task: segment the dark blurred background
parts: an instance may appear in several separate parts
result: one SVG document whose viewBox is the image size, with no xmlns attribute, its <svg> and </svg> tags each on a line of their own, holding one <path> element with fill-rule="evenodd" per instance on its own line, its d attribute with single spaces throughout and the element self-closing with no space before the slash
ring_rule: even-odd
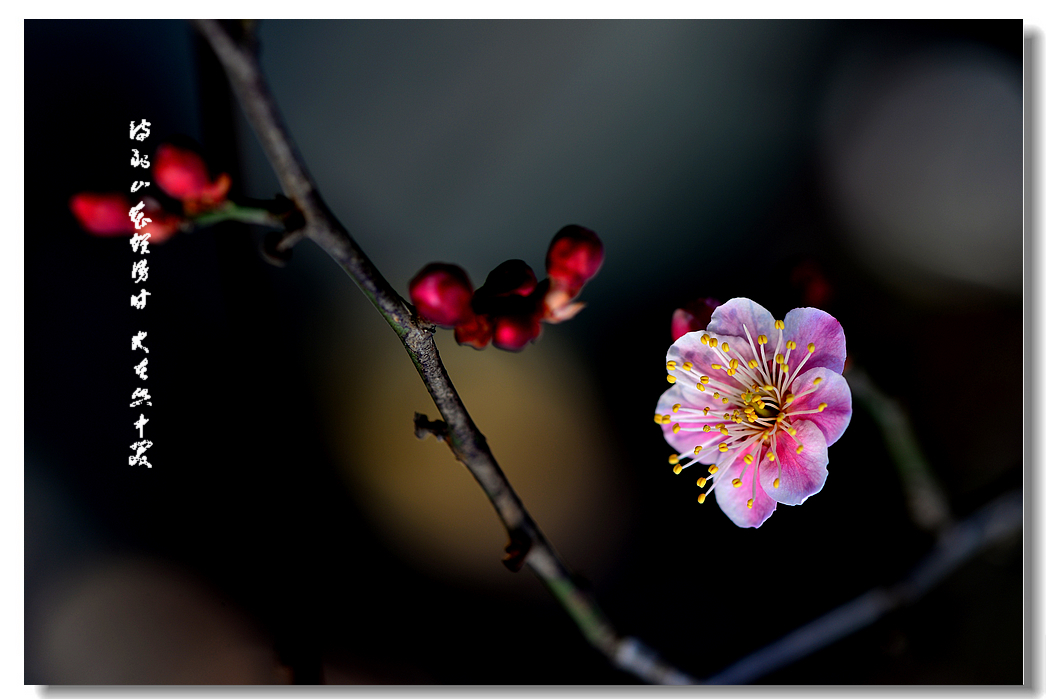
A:
<svg viewBox="0 0 1046 699">
<path fill-rule="evenodd" d="M 462 397 L 533 516 L 622 632 L 639 636 L 684 670 L 704 678 L 871 588 L 896 583 L 931 550 L 935 538 L 914 523 L 882 433 L 860 403 L 845 436 L 831 449 L 827 486 L 800 508 L 783 507 L 759 530 L 738 530 L 712 502 L 698 507 L 693 479 L 674 476 L 652 412 L 662 390 L 671 311 L 698 297 L 750 296 L 780 317 L 792 307 L 815 304 L 841 319 L 852 363 L 904 408 L 956 520 L 1022 484 L 1022 23 L 1014 22 L 261 22 L 261 59 L 287 123 L 329 204 L 397 290 L 429 260 L 461 264 L 477 284 L 505 258 L 523 258 L 541 274 L 547 244 L 560 227 L 574 222 L 596 230 L 606 244 L 606 265 L 582 293 L 588 308 L 519 354 L 459 348 L 445 330 L 436 339 Z M 233 175 L 233 197 L 271 198 L 279 188 L 212 55 L 185 22 L 25 21 L 26 212 L 56 228 L 27 227 L 25 244 L 25 683 L 628 683 L 582 637 L 529 571 L 512 574 L 499 562 L 507 538 L 484 495 L 443 444 L 413 439 L 412 415 L 436 413 L 399 341 L 339 268 L 311 243 L 300 244 L 286 269 L 271 267 L 257 254 L 261 230 L 227 223 L 152 247 L 147 309 L 131 310 L 128 241 L 93 237 L 80 230 L 65 204 L 76 191 L 124 191 L 131 183 L 127 123 L 147 118 L 154 125 L 145 152 L 176 136 L 194 140 L 214 170 Z M 1022 538 L 1016 534 L 969 561 L 916 604 L 758 681 L 770 683 L 1020 683 L 1022 679 Z M 138 411 L 127 407 L 137 382 L 127 338 L 148 330 L 152 470 L 126 466 Z"/>
</svg>

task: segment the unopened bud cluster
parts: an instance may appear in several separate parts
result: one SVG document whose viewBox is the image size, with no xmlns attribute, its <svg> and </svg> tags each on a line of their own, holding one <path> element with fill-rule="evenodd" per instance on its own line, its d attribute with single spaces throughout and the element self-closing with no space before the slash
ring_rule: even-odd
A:
<svg viewBox="0 0 1046 699">
<path fill-rule="evenodd" d="M 151 171 L 153 180 L 166 195 L 180 202 L 185 217 L 192 217 L 220 207 L 225 203 L 231 180 L 227 174 L 222 174 L 212 181 L 202 158 L 194 152 L 165 143 L 157 149 Z M 95 235 L 102 236 L 133 235 L 137 229 L 128 214 L 133 206 L 129 197 L 121 193 L 108 193 L 98 194 L 85 192 L 74 195 L 70 200 L 69 207 L 83 229 Z M 162 243 L 178 231 L 185 219 L 180 215 L 165 210 L 158 200 L 145 195 L 143 214 L 152 221 L 145 226 L 152 243 Z M 141 182 L 132 186 L 132 192 L 151 183 Z"/>
<path fill-rule="evenodd" d="M 571 225 L 560 230 L 552 240 L 546 258 L 547 277 L 539 283 L 533 270 L 522 259 L 507 260 L 489 273 L 484 285 L 474 291 L 467 274 L 459 266 L 443 263 L 429 263 L 410 281 L 410 296 L 420 318 L 446 328 L 453 328 L 457 343 L 481 349 L 490 344 L 504 350 L 519 351 L 540 335 L 542 322 L 559 323 L 576 315 L 585 305 L 574 300 L 580 293 L 585 283 L 595 275 L 603 261 L 603 245 L 595 233 L 583 227 Z"/>
</svg>

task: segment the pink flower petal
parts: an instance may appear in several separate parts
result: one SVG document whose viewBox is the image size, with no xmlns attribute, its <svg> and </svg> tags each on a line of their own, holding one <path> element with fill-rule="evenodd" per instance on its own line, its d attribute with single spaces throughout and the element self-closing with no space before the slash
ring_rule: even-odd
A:
<svg viewBox="0 0 1046 699">
<path fill-rule="evenodd" d="M 744 338 L 746 326 L 754 342 L 760 333 L 769 337 L 774 325 L 774 319 L 768 310 L 759 304 L 746 298 L 735 298 L 716 308 L 706 329 L 710 332 L 719 335 L 729 335 Z"/>
<path fill-rule="evenodd" d="M 712 463 L 720 454 L 713 447 L 725 438 L 718 430 L 710 429 L 708 433 L 702 430 L 703 426 L 715 422 L 694 415 L 692 411 L 699 411 L 706 407 L 710 407 L 710 414 L 714 414 L 715 405 L 710 392 L 702 393 L 693 388 L 681 385 L 677 383 L 662 395 L 657 405 L 656 415 L 671 415 L 673 421 L 662 425 L 662 431 L 667 442 L 683 456 L 693 455 L 695 446 L 702 446 L 702 452 L 697 456 L 700 463 Z M 673 407 L 677 404 L 681 405 L 680 412 L 674 412 Z M 679 432 L 673 432 L 674 424 L 680 424 Z"/>
<path fill-rule="evenodd" d="M 757 528 L 770 517 L 776 508 L 776 503 L 765 491 L 763 486 L 756 477 L 755 464 L 746 466 L 739 453 L 737 458 L 718 473 L 713 494 L 721 509 L 737 526 Z M 741 477 L 741 487 L 733 487 L 732 480 Z M 748 508 L 747 503 L 749 499 L 753 499 L 753 508 Z M 753 481 L 755 481 L 755 492 L 753 497 Z"/>
<path fill-rule="evenodd" d="M 827 448 L 824 437 L 819 429 L 811 422 L 804 420 L 793 423 L 797 434 L 793 437 L 783 430 L 777 432 L 775 461 L 771 462 L 764 456 L 760 464 L 759 475 L 761 484 L 771 498 L 785 505 L 800 505 L 810 496 L 820 491 L 826 480 L 828 472 L 826 467 L 828 463 Z M 773 488 L 773 481 L 780 477 L 779 487 Z M 796 453 L 801 444 L 802 452 Z"/>
<path fill-rule="evenodd" d="M 788 408 L 789 413 L 808 410 L 817 410 L 821 403 L 828 404 L 823 411 L 801 415 L 797 419 L 810 421 L 816 425 L 823 435 L 827 446 L 834 444 L 846 429 L 851 419 L 852 409 L 851 393 L 847 382 L 842 376 L 826 368 L 819 367 L 800 374 L 791 385 L 789 389 L 797 398 Z M 813 381 L 821 377 L 821 382 L 815 387 Z M 808 394 L 801 395 L 811 388 L 814 390 Z"/>
<path fill-rule="evenodd" d="M 846 356 L 845 338 L 841 323 L 829 314 L 816 308 L 799 308 L 791 311 L 784 317 L 785 329 L 785 340 L 795 340 L 798 351 L 805 353 L 808 344 L 813 343 L 816 349 L 804 366 L 804 370 L 817 367 L 825 367 L 841 375 Z"/>
</svg>

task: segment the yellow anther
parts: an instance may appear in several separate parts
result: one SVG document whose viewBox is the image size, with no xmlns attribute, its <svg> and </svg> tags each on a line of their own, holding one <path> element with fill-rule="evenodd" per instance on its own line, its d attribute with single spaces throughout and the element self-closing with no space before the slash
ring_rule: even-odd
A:
<svg viewBox="0 0 1046 699">
<path fill-rule="evenodd" d="M 783 330 L 784 328 L 784 321 L 782 320 L 775 320 L 774 325 L 775 328 L 779 330 Z"/>
<path fill-rule="evenodd" d="M 701 493 L 700 495 L 699 493 L 697 500 L 699 504 L 703 504 L 704 503 L 706 498 L 706 494 L 705 493 Z"/>
<path fill-rule="evenodd" d="M 662 416 L 659 414 L 655 414 L 654 419 L 655 423 L 660 424 L 661 424 L 662 420 Z"/>
<path fill-rule="evenodd" d="M 663 414 L 662 419 L 663 424 L 667 424 L 671 423 L 672 419 L 672 416 L 668 414 Z"/>
<path fill-rule="evenodd" d="M 784 355 L 779 353 L 775 357 L 775 362 L 781 365 L 784 361 Z"/>
<path fill-rule="evenodd" d="M 682 404 L 677 403 L 672 406 L 672 409 L 673 413 L 678 412 L 682 406 L 680 405 Z"/>
<path fill-rule="evenodd" d="M 678 422 L 671 427 L 673 433 L 677 434 L 681 431 L 681 426 Z"/>
<path fill-rule="evenodd" d="M 819 404 L 818 409 L 819 412 L 823 412 L 827 407 L 827 403 L 823 402 Z"/>
<path fill-rule="evenodd" d="M 679 456 L 680 455 L 672 453 L 668 458 L 668 463 L 674 465 L 679 463 Z"/>
<path fill-rule="evenodd" d="M 729 449 L 725 443 L 720 443 L 720 444 L 718 448 L 720 452 L 725 452 Z"/>
<path fill-rule="evenodd" d="M 812 382 L 815 386 L 822 382 L 823 378 L 824 377 L 816 377 Z"/>
<path fill-rule="evenodd" d="M 763 344 L 767 344 L 768 340 L 767 336 L 765 335 L 759 335 L 757 339 L 758 344 L 763 345 Z"/>
<path fill-rule="evenodd" d="M 739 363 L 737 358 L 732 358 L 729 363 L 729 365 L 731 369 L 735 369 L 737 368 Z"/>
<path fill-rule="evenodd" d="M 803 453 L 804 447 L 802 444 L 799 444 L 796 449 L 796 453 L 799 454 Z"/>
<path fill-rule="evenodd" d="M 721 426 L 723 427 L 720 427 L 720 432 L 725 436 L 729 436 L 729 433 L 725 426 Z M 722 443 L 720 451 L 726 451 L 726 445 Z"/>
<path fill-rule="evenodd" d="M 704 375 L 700 377 L 700 381 L 702 384 L 706 384 L 710 381 L 710 377 Z"/>
<path fill-rule="evenodd" d="M 710 406 L 705 406 L 707 407 L 703 408 L 703 412 L 706 416 L 708 414 L 710 410 Z"/>
<path fill-rule="evenodd" d="M 704 432 L 710 432 L 710 428 L 711 429 L 709 425 L 704 425 L 702 429 L 703 429 Z"/>
<path fill-rule="evenodd" d="M 739 478 L 734 478 L 731 483 L 736 488 L 741 487 L 742 483 L 741 479 Z"/>
<path fill-rule="evenodd" d="M 708 344 L 711 348 L 715 348 L 718 344 L 718 340 L 715 338 L 710 338 Z"/>
<path fill-rule="evenodd" d="M 754 423 L 757 421 L 757 417 L 755 414 L 751 414 L 747 417 L 750 423 Z"/>
<path fill-rule="evenodd" d="M 722 398 L 722 403 L 724 404 L 728 404 L 729 401 L 728 398 Z"/>
<path fill-rule="evenodd" d="M 751 454 L 747 454 L 744 458 L 744 462 L 749 465 L 753 463 L 754 459 L 754 458 Z"/>
<path fill-rule="evenodd" d="M 773 486 L 774 488 L 778 488 L 780 484 L 780 480 L 779 478 L 775 478 L 773 482 Z"/>
<path fill-rule="evenodd" d="M 795 397 L 793 396 L 795 395 L 790 392 L 785 395 L 785 403 L 789 403 L 793 401 Z"/>
<path fill-rule="evenodd" d="M 808 344 L 808 352 L 812 354 L 815 350 L 815 344 L 811 342 L 811 343 Z"/>
<path fill-rule="evenodd" d="M 796 343 L 792 340 L 790 340 L 786 342 L 786 348 L 790 350 L 792 350 L 796 349 Z"/>
<path fill-rule="evenodd" d="M 702 451 L 703 447 L 699 445 L 695 447 L 694 452 L 695 455 L 700 453 Z"/>
<path fill-rule="evenodd" d="M 722 369 L 722 365 L 714 363 L 712 365 L 711 363 L 711 368 L 715 370 L 719 370 Z"/>
<path fill-rule="evenodd" d="M 717 466 L 713 464 L 708 467 L 708 472 L 713 475 L 719 470 Z"/>
<path fill-rule="evenodd" d="M 773 385 L 769 384 L 767 384 L 763 386 L 764 390 L 768 392 L 772 391 L 774 389 Z"/>
<path fill-rule="evenodd" d="M 771 462 L 775 461 L 776 457 L 774 453 L 775 452 L 769 451 L 767 457 L 770 462 Z"/>
<path fill-rule="evenodd" d="M 713 397 L 714 399 L 718 399 L 721 397 L 719 393 L 720 392 L 714 392 Z"/>
<path fill-rule="evenodd" d="M 673 384 L 677 381 L 675 377 L 671 375 L 667 375 L 666 379 L 668 383 Z"/>
<path fill-rule="evenodd" d="M 787 364 L 782 364 L 782 370 L 785 374 L 786 373 L 789 371 L 789 365 Z"/>
<path fill-rule="evenodd" d="M 753 359 L 748 361 L 748 366 L 753 369 L 757 367 L 758 363 L 757 361 Z"/>
<path fill-rule="evenodd" d="M 676 362 L 674 361 L 668 361 L 666 365 L 667 369 L 670 370 L 675 370 L 676 368 Z"/>
<path fill-rule="evenodd" d="M 729 351 L 729 346 L 727 342 L 723 342 L 721 348 L 724 353 L 730 352 Z"/>
<path fill-rule="evenodd" d="M 686 361 L 688 362 L 684 362 L 682 366 L 683 370 L 688 371 L 692 370 L 693 366 L 692 362 Z"/>
<path fill-rule="evenodd" d="M 792 436 L 795 436 L 797 430 L 793 427 L 791 427 L 787 429 L 788 433 Z"/>
<path fill-rule="evenodd" d="M 679 475 L 683 469 L 682 465 L 676 464 L 673 468 L 673 473 L 677 475 Z"/>
<path fill-rule="evenodd" d="M 697 486 L 701 487 L 705 486 L 707 482 L 705 478 L 703 477 L 699 477 L 696 482 Z"/>
<path fill-rule="evenodd" d="M 708 345 L 710 339 L 709 335 L 705 334 L 700 338 L 701 343 L 707 345 Z"/>
<path fill-rule="evenodd" d="M 734 376 L 736 372 L 736 370 L 732 368 L 728 368 L 726 372 L 728 376 Z"/>
<path fill-rule="evenodd" d="M 749 405 L 744 408 L 744 412 L 749 413 L 754 413 L 755 411 L 755 407 L 751 405 Z"/>
<path fill-rule="evenodd" d="M 752 510 L 754 501 L 753 499 L 748 499 L 747 502 L 747 508 Z"/>
<path fill-rule="evenodd" d="M 701 383 L 695 383 L 696 388 L 700 391 L 704 392 L 706 390 L 704 385 Z"/>
</svg>

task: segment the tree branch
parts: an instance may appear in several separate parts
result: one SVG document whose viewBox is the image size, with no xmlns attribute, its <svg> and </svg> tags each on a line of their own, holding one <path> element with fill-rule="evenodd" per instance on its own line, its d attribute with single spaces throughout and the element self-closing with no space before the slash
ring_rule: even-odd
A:
<svg viewBox="0 0 1046 699">
<path fill-rule="evenodd" d="M 467 467 L 487 495 L 510 535 L 506 565 L 516 571 L 525 563 L 538 576 L 578 625 L 587 640 L 620 668 L 650 683 L 692 684 L 695 680 L 659 660 L 654 653 L 635 639 L 619 637 L 592 597 L 576 586 L 569 571 L 534 522 L 499 467 L 484 438 L 464 406 L 440 358 L 433 336 L 434 327 L 417 318 L 411 306 L 392 288 L 323 201 L 280 116 L 259 66 L 253 41 L 238 44 L 217 20 L 198 20 L 193 23 L 209 43 L 222 64 L 235 93 L 261 143 L 286 195 L 295 203 L 305 219 L 305 227 L 285 237 L 277 245 L 280 250 L 287 250 L 303 238 L 309 238 L 327 252 L 349 275 L 397 333 L 446 424 L 439 429 L 456 457 Z"/>
<path fill-rule="evenodd" d="M 943 530 L 933 550 L 914 568 L 906 579 L 889 587 L 880 587 L 871 590 L 733 664 L 708 680 L 707 684 L 746 684 L 799 660 L 875 622 L 890 611 L 915 602 L 959 567 L 990 546 L 1020 531 L 1022 527 L 1022 491 L 1013 491 L 995 499 L 966 519 Z"/>
</svg>

